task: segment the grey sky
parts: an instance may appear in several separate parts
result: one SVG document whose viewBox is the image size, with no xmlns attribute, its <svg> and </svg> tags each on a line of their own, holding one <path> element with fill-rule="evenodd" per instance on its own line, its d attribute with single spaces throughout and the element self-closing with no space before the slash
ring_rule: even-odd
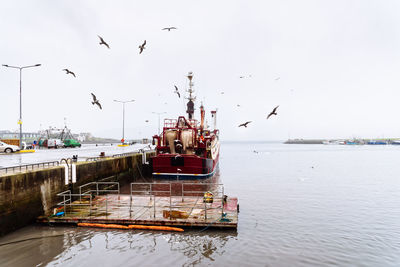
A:
<svg viewBox="0 0 400 267">
<path fill-rule="evenodd" d="M 31 131 L 50 126 L 62 127 L 64 116 L 73 132 L 91 132 L 97 136 L 121 138 L 122 106 L 112 100 L 137 100 L 132 104 L 126 104 L 126 138 L 136 138 L 156 134 L 158 118 L 151 111 L 167 111 L 166 117 L 174 118 L 185 111 L 184 101 L 173 93 L 175 84 L 182 90 L 187 88 L 187 71 L 193 71 L 198 106 L 202 99 L 208 112 L 218 107 L 218 123 L 223 140 L 264 140 L 293 138 L 336 137 L 400 137 L 400 126 L 397 122 L 400 109 L 398 102 L 400 79 L 400 2 L 359 0 L 311 1 L 287 0 L 265 1 L 74 1 L 24 1 L 2 1 L 0 5 L 0 64 L 27 65 L 41 63 L 42 67 L 23 71 L 23 129 Z M 0 67 L 0 129 L 17 129 L 19 103 L 17 70 Z M 102 111 L 91 105 L 91 92 L 95 93 L 104 107 Z M 267 121 L 266 116 L 275 105 L 280 105 L 277 116 Z M 99 45 L 97 35 L 101 35 L 110 45 L 111 50 Z M 142 55 L 138 54 L 138 47 L 146 39 L 148 45 Z M 61 71 L 66 67 L 78 74 L 76 79 Z M 247 129 L 236 127 L 247 119 L 253 121 Z M 179 30 L 168 32 L 160 29 L 173 25 Z M 243 75 L 252 77 L 238 79 Z"/>
</svg>

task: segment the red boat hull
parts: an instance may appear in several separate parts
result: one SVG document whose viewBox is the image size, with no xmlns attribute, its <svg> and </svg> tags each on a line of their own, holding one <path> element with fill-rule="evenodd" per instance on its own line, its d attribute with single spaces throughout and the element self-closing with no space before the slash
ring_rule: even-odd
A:
<svg viewBox="0 0 400 267">
<path fill-rule="evenodd" d="M 161 154 L 151 158 L 151 161 L 153 173 L 152 173 L 154 178 L 172 179 L 203 179 L 211 177 L 214 175 L 218 167 L 219 156 L 215 160 L 197 156 L 193 155 L 165 154 Z"/>
</svg>

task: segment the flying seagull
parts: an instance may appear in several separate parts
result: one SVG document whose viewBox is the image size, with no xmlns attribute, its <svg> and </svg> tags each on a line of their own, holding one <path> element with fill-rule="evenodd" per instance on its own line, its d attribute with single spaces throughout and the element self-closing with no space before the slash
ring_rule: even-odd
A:
<svg viewBox="0 0 400 267">
<path fill-rule="evenodd" d="M 74 76 L 75 77 L 76 77 L 75 73 L 71 71 L 68 69 L 63 69 L 63 71 L 66 71 L 66 74 L 70 74 Z"/>
<path fill-rule="evenodd" d="M 149 120 L 145 120 L 146 123 L 150 121 Z"/>
<path fill-rule="evenodd" d="M 244 76 L 241 76 L 239 77 L 240 79 L 245 78 Z"/>
<path fill-rule="evenodd" d="M 175 85 L 174 84 L 175 90 L 174 94 L 175 92 L 178 96 L 180 99 L 180 94 L 178 90 L 178 87 Z"/>
<path fill-rule="evenodd" d="M 275 78 L 275 82 L 276 81 L 280 80 L 280 77 L 276 77 L 278 78 Z"/>
<path fill-rule="evenodd" d="M 237 104 L 237 107 L 240 107 L 240 104 Z"/>
<path fill-rule="evenodd" d="M 94 104 L 98 105 L 99 108 L 102 109 L 102 107 L 100 103 L 99 102 L 99 101 L 93 93 L 91 93 L 91 94 L 93 98 L 92 104 L 94 105 Z"/>
<path fill-rule="evenodd" d="M 141 54 L 145 48 L 146 42 L 146 40 L 144 40 L 143 44 L 139 46 L 140 51 L 139 54 Z"/>
<path fill-rule="evenodd" d="M 165 27 L 167 28 L 163 28 L 162 30 L 166 30 L 171 31 L 169 30 L 178 29 L 175 27 Z"/>
<path fill-rule="evenodd" d="M 106 43 L 102 37 L 98 35 L 99 39 L 100 39 L 100 43 L 98 44 L 103 45 L 104 45 L 109 49 L 110 49 L 109 45 Z"/>
<path fill-rule="evenodd" d="M 247 128 L 247 126 L 250 122 L 251 124 L 251 121 L 247 121 L 247 122 L 241 124 L 237 127 L 242 127 L 242 126 L 246 128 Z"/>
<path fill-rule="evenodd" d="M 273 110 L 267 117 L 267 120 L 270 116 L 274 115 L 277 115 L 276 111 L 279 106 L 280 105 L 276 106 Z"/>
</svg>

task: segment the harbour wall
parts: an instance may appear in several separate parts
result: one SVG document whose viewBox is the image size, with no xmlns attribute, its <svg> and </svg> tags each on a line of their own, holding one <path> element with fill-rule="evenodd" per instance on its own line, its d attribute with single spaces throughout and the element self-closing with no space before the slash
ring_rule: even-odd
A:
<svg viewBox="0 0 400 267">
<path fill-rule="evenodd" d="M 149 176 L 150 172 L 142 163 L 142 159 L 143 155 L 138 153 L 130 155 L 88 162 L 78 162 L 73 164 L 76 166 L 76 182 L 72 184 L 66 184 L 66 174 L 64 165 L 40 170 L 36 170 L 20 173 L 9 174 L 0 176 L 0 236 L 30 224 L 35 221 L 38 216 L 51 214 L 53 209 L 58 202 L 63 200 L 56 195 L 65 190 L 72 189 L 73 193 L 78 193 L 78 187 L 87 183 L 100 180 L 108 177 L 115 176 L 117 180 L 123 183 L 133 182 L 137 178 Z M 146 152 L 146 158 L 152 156 L 153 152 Z"/>
</svg>

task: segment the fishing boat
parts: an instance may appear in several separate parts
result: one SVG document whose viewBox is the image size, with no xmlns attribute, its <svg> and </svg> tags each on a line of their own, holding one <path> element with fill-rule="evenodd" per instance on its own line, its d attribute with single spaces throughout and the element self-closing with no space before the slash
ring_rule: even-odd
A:
<svg viewBox="0 0 400 267">
<path fill-rule="evenodd" d="M 195 99 L 192 79 L 194 74 L 190 71 L 188 75 L 189 82 L 187 110 L 187 117 L 181 115 L 176 119 L 165 119 L 162 132 L 153 136 L 153 144 L 156 144 L 156 155 L 150 158 L 150 162 L 152 169 L 153 178 L 181 180 L 193 180 L 209 178 L 214 176 L 218 168 L 220 146 L 219 139 L 219 131 L 216 127 L 216 121 L 217 111 L 211 111 L 211 115 L 213 119 L 213 128 L 211 131 L 205 124 L 205 110 L 202 103 L 200 107 L 200 123 L 194 117 L 194 103 Z"/>
<path fill-rule="evenodd" d="M 366 143 L 369 145 L 387 145 L 388 143 L 386 141 L 380 140 L 371 140 Z"/>
</svg>

